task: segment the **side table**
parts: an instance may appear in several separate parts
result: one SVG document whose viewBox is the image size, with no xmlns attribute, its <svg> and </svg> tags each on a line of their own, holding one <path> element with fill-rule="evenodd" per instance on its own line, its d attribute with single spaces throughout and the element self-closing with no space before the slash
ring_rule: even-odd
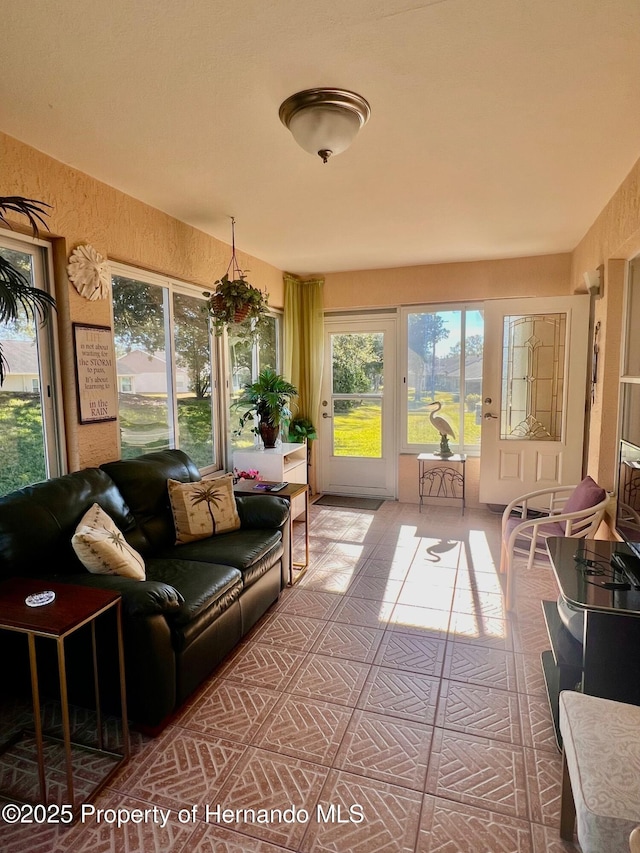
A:
<svg viewBox="0 0 640 853">
<path fill-rule="evenodd" d="M 433 453 L 423 453 L 418 455 L 419 497 L 419 511 L 422 511 L 424 498 L 449 499 L 460 500 L 463 516 L 465 508 L 465 474 L 466 454 L 454 454 L 449 457 L 443 457 Z M 457 467 L 451 467 L 448 463 L 455 463 Z"/>
<path fill-rule="evenodd" d="M 306 572 L 309 564 L 309 486 L 305 483 L 289 483 L 283 488 L 276 492 L 261 491 L 255 489 L 256 481 L 250 481 L 241 480 L 233 487 L 236 494 L 269 495 L 283 498 L 289 501 L 291 508 L 299 497 L 303 496 L 304 504 L 305 561 L 294 561 L 293 556 L 293 526 L 294 520 L 291 515 L 289 522 L 289 542 L 290 550 L 289 585 L 292 586 L 300 580 Z M 273 485 L 274 481 L 260 481 L 260 482 Z M 294 577 L 294 569 L 298 570 Z"/>
<path fill-rule="evenodd" d="M 121 597 L 119 593 L 101 589 L 26 578 L 13 578 L 0 583 L 0 629 L 26 634 L 28 643 L 35 737 L 41 802 L 47 805 L 47 784 L 44 759 L 44 740 L 49 736 L 43 735 L 36 648 L 36 636 L 56 642 L 67 789 L 67 802 L 75 813 L 80 803 L 75 799 L 72 747 L 117 759 L 114 765 L 87 795 L 86 802 L 91 801 L 129 757 L 129 734 L 126 707 L 126 697 L 121 615 Z M 67 684 L 65 639 L 85 625 L 90 625 L 93 662 L 93 678 L 96 708 L 97 747 L 89 747 L 83 744 L 72 743 Z M 96 640 L 96 619 L 115 608 L 120 689 L 122 754 L 105 749 L 101 709 Z M 45 590 L 53 591 L 56 597 L 52 603 L 38 607 L 29 607 L 25 602 L 25 597 Z M 26 732 L 21 731 L 0 748 L 4 753 L 21 739 Z M 10 793 L 4 792 L 3 796 L 16 800 Z"/>
</svg>

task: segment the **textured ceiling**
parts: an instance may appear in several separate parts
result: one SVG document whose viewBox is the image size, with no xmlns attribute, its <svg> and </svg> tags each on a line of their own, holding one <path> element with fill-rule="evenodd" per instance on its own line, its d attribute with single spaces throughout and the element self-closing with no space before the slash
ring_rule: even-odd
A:
<svg viewBox="0 0 640 853">
<path fill-rule="evenodd" d="M 291 272 L 307 273 L 561 252 L 573 249 L 640 155 L 640 3 L 636 0 L 410 0 L 234 0 L 112 0 L 108 3 L 83 0 L 3 0 L 0 129 L 56 158 L 230 243 L 230 215 L 237 217 L 236 242 L 241 249 Z M 370 100 L 373 115 L 350 149 L 327 164 L 301 150 L 278 119 L 279 104 L 293 92 L 320 85 L 352 89 Z"/>
</svg>

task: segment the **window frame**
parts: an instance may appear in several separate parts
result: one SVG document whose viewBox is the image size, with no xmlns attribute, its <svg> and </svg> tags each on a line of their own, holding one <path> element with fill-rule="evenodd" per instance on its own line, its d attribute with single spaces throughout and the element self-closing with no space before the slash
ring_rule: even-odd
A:
<svg viewBox="0 0 640 853">
<path fill-rule="evenodd" d="M 400 315 L 401 319 L 399 341 L 400 353 L 399 364 L 400 370 L 399 383 L 402 388 L 402 403 L 400 407 L 400 454 L 432 453 L 439 450 L 439 443 L 409 443 L 408 438 L 408 404 L 409 348 L 409 315 L 423 313 L 434 314 L 457 311 L 461 313 L 460 338 L 461 346 L 460 369 L 460 388 L 464 387 L 466 365 L 465 350 L 467 331 L 467 312 L 472 311 L 484 312 L 484 302 L 426 303 L 400 306 Z M 480 456 L 481 444 L 465 444 L 458 440 L 450 442 L 453 451 L 472 457 Z M 459 422 L 464 424 L 465 402 L 465 394 L 459 393 Z"/>
<path fill-rule="evenodd" d="M 57 309 L 51 309 L 45 323 L 36 322 L 36 331 L 39 375 L 38 379 L 42 405 L 44 452 L 47 479 L 65 474 L 68 469 L 61 370 L 60 362 L 58 329 L 56 319 Z M 31 255 L 35 281 L 39 288 L 55 297 L 53 260 L 51 243 L 36 237 L 25 235 L 16 236 L 15 232 L 0 228 L 0 247 Z"/>
<path fill-rule="evenodd" d="M 199 299 L 206 302 L 201 286 L 110 260 L 109 265 L 110 284 L 113 288 L 113 276 L 116 275 L 146 284 L 163 288 L 163 300 L 166 350 L 167 356 L 167 408 L 171 415 L 171 421 L 168 425 L 170 448 L 180 448 L 177 396 L 175 335 L 173 295 L 177 294 Z M 220 338 L 216 337 L 210 329 L 211 387 L 211 405 L 213 432 L 213 450 L 214 462 L 199 469 L 202 474 L 222 473 L 226 468 L 227 453 L 225 437 L 228 431 L 228 420 L 225 410 L 226 394 L 220 392 L 226 384 L 224 371 L 226 367 Z M 110 299 L 111 322 L 114 340 L 116 336 L 113 306 L 113 298 Z M 120 454 L 120 429 L 118 440 Z"/>
</svg>

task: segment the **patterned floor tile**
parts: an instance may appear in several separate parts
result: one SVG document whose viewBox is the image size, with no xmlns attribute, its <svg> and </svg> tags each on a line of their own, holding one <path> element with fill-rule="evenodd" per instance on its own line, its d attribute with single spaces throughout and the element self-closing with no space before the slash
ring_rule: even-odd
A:
<svg viewBox="0 0 640 853">
<path fill-rule="evenodd" d="M 87 816 L 68 848 L 63 848 L 64 853 L 100 853 L 110 851 L 114 853 L 127 853 L 172 851 L 172 853 L 190 853 L 189 841 L 195 827 L 193 822 L 182 824 L 173 812 L 166 821 L 164 815 L 160 813 L 156 804 L 146 802 L 114 792 L 107 792 L 99 797 L 94 805 L 108 815 L 111 810 L 130 813 L 135 810 L 146 811 L 146 818 L 139 822 L 127 821 L 118 827 L 117 823 L 97 818 L 96 814 Z M 187 799 L 185 807 L 191 802 Z"/>
<path fill-rule="evenodd" d="M 336 609 L 332 616 L 334 621 L 355 625 L 384 629 L 389 621 L 394 606 L 393 602 L 380 602 L 373 600 L 347 596 Z"/>
<path fill-rule="evenodd" d="M 421 799 L 419 793 L 378 781 L 370 780 L 340 771 L 334 771 L 329 775 L 318 804 L 318 810 L 310 824 L 301 847 L 302 853 L 376 853 L 413 853 L 417 836 Z"/>
<path fill-rule="evenodd" d="M 458 588 L 455 593 L 453 604 L 453 609 L 457 612 L 464 613 L 477 614 L 487 617 L 500 619 L 504 619 L 508 616 L 502 591 L 492 592 L 486 592 L 475 589 L 468 589 Z"/>
<path fill-rule="evenodd" d="M 347 590 L 347 594 L 366 599 L 372 599 L 378 602 L 384 601 L 391 602 L 395 602 L 398 598 L 402 585 L 402 580 L 392 580 L 388 578 L 359 574 Z"/>
<path fill-rule="evenodd" d="M 444 610 L 448 613 L 451 609 L 455 580 L 449 583 L 434 584 L 425 579 L 424 582 L 408 580 L 405 581 L 397 602 L 402 605 L 410 605 L 439 610 Z"/>
<path fill-rule="evenodd" d="M 524 694 L 520 696 L 521 724 L 524 745 L 536 749 L 547 750 L 555 754 L 559 753 L 558 748 L 555 729 L 547 697 L 539 695 L 532 696 Z"/>
<path fill-rule="evenodd" d="M 515 691 L 517 687 L 514 656 L 511 651 L 459 642 L 455 642 L 448 644 L 443 673 L 443 678 L 457 681 L 489 686 L 505 690 Z"/>
<path fill-rule="evenodd" d="M 490 617 L 475 613 L 471 614 L 452 612 L 449 630 L 450 635 L 454 635 L 455 639 L 463 642 L 503 649 L 514 649 L 514 635 L 513 628 L 509 620 Z"/>
<path fill-rule="evenodd" d="M 433 731 L 432 727 L 413 722 L 360 711 L 355 711 L 333 766 L 350 772 L 420 791 L 424 791 L 424 786 Z"/>
<path fill-rule="evenodd" d="M 253 739 L 253 744 L 272 751 L 307 760 L 316 763 L 330 766 L 337 752 L 352 715 L 352 709 L 333 704 L 285 694 L 270 714 L 268 719 Z"/>
<path fill-rule="evenodd" d="M 304 589 L 295 587 L 284 592 L 279 602 L 274 606 L 273 610 L 318 619 L 328 619 L 336 607 L 342 600 L 341 596 L 324 592 Z"/>
<path fill-rule="evenodd" d="M 267 717 L 279 697 L 279 693 L 250 685 L 246 686 L 224 678 L 216 678 L 197 704 L 190 708 L 187 714 L 179 719 L 178 723 L 180 727 L 244 743 L 248 743 Z"/>
<path fill-rule="evenodd" d="M 289 651 L 282 647 L 255 642 L 244 646 L 220 669 L 220 676 L 245 683 L 276 690 L 283 689 L 305 659 L 305 655 L 301 652 Z"/>
<path fill-rule="evenodd" d="M 456 588 L 461 591 L 482 593 L 498 595 L 503 595 L 503 588 L 501 578 L 498 572 L 493 570 L 482 572 L 471 571 L 466 567 L 459 568 L 456 580 Z"/>
<path fill-rule="evenodd" d="M 370 576 L 386 578 L 393 580 L 403 581 L 409 572 L 409 565 L 403 561 L 390 562 L 385 560 L 377 560 L 369 557 L 362 565 L 359 571 L 359 576 Z"/>
<path fill-rule="evenodd" d="M 272 644 L 285 647 L 292 650 L 303 651 L 309 650 L 322 630 L 326 627 L 326 621 L 284 613 L 273 613 L 262 625 L 258 632 L 253 635 L 253 639 L 261 643 Z"/>
<path fill-rule="evenodd" d="M 541 618 L 530 621 L 519 620 L 513 634 L 514 638 L 514 651 L 519 652 L 532 654 L 534 653 L 539 655 L 544 651 L 550 648 L 550 643 L 548 633 Z"/>
<path fill-rule="evenodd" d="M 497 813 L 425 795 L 420 830 L 416 853 L 532 853 L 529 822 Z"/>
<path fill-rule="evenodd" d="M 442 681 L 436 717 L 436 725 L 454 731 L 464 732 L 510 743 L 523 743 L 520 728 L 518 694 L 479 685 L 459 683 L 451 681 Z"/>
<path fill-rule="evenodd" d="M 380 666 L 416 672 L 438 677 L 441 675 L 445 652 L 445 641 L 427 636 L 421 636 L 417 633 L 403 633 L 399 631 L 386 631 L 375 659 L 375 663 Z"/>
<path fill-rule="evenodd" d="M 533 853 L 579 853 L 580 849 L 577 844 L 566 842 L 560 839 L 558 829 L 539 825 L 534 823 L 531 826 L 533 842 Z"/>
<path fill-rule="evenodd" d="M 353 708 L 363 687 L 370 668 L 367 664 L 334 658 L 324 655 L 310 654 L 288 687 L 288 692 L 322 701 L 324 700 Z"/>
<path fill-rule="evenodd" d="M 360 709 L 430 725 L 434 723 L 439 684 L 439 680 L 434 677 L 374 666 L 356 706 Z"/>
<path fill-rule="evenodd" d="M 559 752 L 554 753 L 550 751 L 525 749 L 525 756 L 528 781 L 529 803 L 531 820 L 537 823 L 552 827 L 559 828 L 561 781 L 561 757 Z"/>
<path fill-rule="evenodd" d="M 518 691 L 529 695 L 546 697 L 547 693 L 543 673 L 540 655 L 527 653 L 516 653 L 514 656 L 515 661 Z"/>
<path fill-rule="evenodd" d="M 204 734 L 169 728 L 157 740 L 152 750 L 147 753 L 142 761 L 133 763 L 118 779 L 118 790 L 129 793 L 146 802 L 151 802 L 176 811 L 194 804 L 201 806 L 208 802 L 244 754 L 246 746 Z"/>
<path fill-rule="evenodd" d="M 448 628 L 450 615 L 448 610 L 442 610 L 405 604 L 397 604 L 394 608 L 390 621 L 392 625 L 400 629 L 420 630 L 426 636 L 437 638 L 446 633 Z"/>
<path fill-rule="evenodd" d="M 524 752 L 521 746 L 493 741 L 475 736 L 439 729 L 435 729 L 426 788 L 427 793 L 491 811 L 522 818 L 528 818 L 526 770 Z"/>
<path fill-rule="evenodd" d="M 199 824 L 189 840 L 189 848 L 188 853 L 249 853 L 291 853 L 291 851 L 279 846 L 253 838 L 242 833 L 229 830 L 216 825 Z"/>
<path fill-rule="evenodd" d="M 385 632 L 381 629 L 365 627 L 343 623 L 329 623 L 316 641 L 312 651 L 315 653 L 349 659 L 368 663 L 372 663 Z"/>
<path fill-rule="evenodd" d="M 315 815 L 315 807 L 328 773 L 328 768 L 291 757 L 256 748 L 250 746 L 226 784 L 211 804 L 213 810 L 218 805 L 222 808 L 243 809 L 240 819 L 228 825 L 229 829 L 282 846 L 297 849 L 307 829 L 308 823 L 301 812 L 306 812 L 310 817 Z M 267 810 L 269 822 L 257 822 L 249 810 Z M 292 812 L 290 821 L 277 812 L 271 816 L 271 810 L 282 811 L 293 808 L 297 811 L 295 817 Z M 246 850 L 253 850 L 249 842 Z"/>
<path fill-rule="evenodd" d="M 330 593 L 331 594 L 342 594 L 346 593 L 353 582 L 355 572 L 343 571 L 336 571 L 332 569 L 324 569 L 320 560 L 317 566 L 312 572 L 308 572 L 299 582 L 299 588 L 307 590 Z"/>
</svg>

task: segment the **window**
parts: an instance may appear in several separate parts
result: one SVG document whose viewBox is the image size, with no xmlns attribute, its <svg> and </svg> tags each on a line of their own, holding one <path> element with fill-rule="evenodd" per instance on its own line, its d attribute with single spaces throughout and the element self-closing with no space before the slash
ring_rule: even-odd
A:
<svg viewBox="0 0 640 853">
<path fill-rule="evenodd" d="M 0 495 L 64 472 L 62 417 L 56 401 L 60 399 L 56 355 L 55 320 L 51 313 L 48 322 L 42 325 L 26 319 L 23 314 L 13 323 L 0 323 L 0 341 L 7 364 L 5 381 L 0 391 Z M 0 254 L 23 273 L 34 288 L 49 289 L 49 259 L 45 246 L 37 241 L 17 241 L 0 235 Z"/>
<path fill-rule="evenodd" d="M 280 345 L 281 323 L 279 315 L 274 314 L 269 317 L 269 325 L 267 333 L 263 333 L 257 343 L 234 337 L 232 331 L 228 336 L 228 343 L 230 374 L 230 395 L 231 399 L 230 422 L 232 446 L 236 449 L 244 448 L 254 445 L 253 437 L 248 427 L 238 436 L 238 414 L 232 405 L 241 396 L 244 385 L 255 381 L 260 371 L 270 368 L 280 371 Z"/>
<path fill-rule="evenodd" d="M 456 438 L 450 441 L 451 448 L 459 452 L 479 450 L 481 425 L 480 414 L 482 394 L 483 312 L 477 306 L 427 307 L 404 310 L 406 341 L 404 375 L 405 403 L 403 407 L 402 449 L 409 452 L 438 450 L 440 439 L 439 433 L 431 420 L 431 415 L 445 418 L 453 428 Z"/>
<path fill-rule="evenodd" d="M 640 447 L 640 338 L 637 333 L 640 320 L 640 257 L 633 259 L 630 265 L 627 289 L 625 317 L 627 325 L 625 330 L 622 366 L 621 391 L 621 419 L 620 438 Z"/>
<path fill-rule="evenodd" d="M 129 458 L 154 450 L 177 447 L 187 452 L 200 469 L 215 470 L 222 468 L 221 455 L 220 404 L 213 392 L 217 376 L 207 310 L 205 301 L 198 289 L 113 264 L 112 271 L 114 326 L 119 395 L 119 413 L 122 458 Z"/>
</svg>

